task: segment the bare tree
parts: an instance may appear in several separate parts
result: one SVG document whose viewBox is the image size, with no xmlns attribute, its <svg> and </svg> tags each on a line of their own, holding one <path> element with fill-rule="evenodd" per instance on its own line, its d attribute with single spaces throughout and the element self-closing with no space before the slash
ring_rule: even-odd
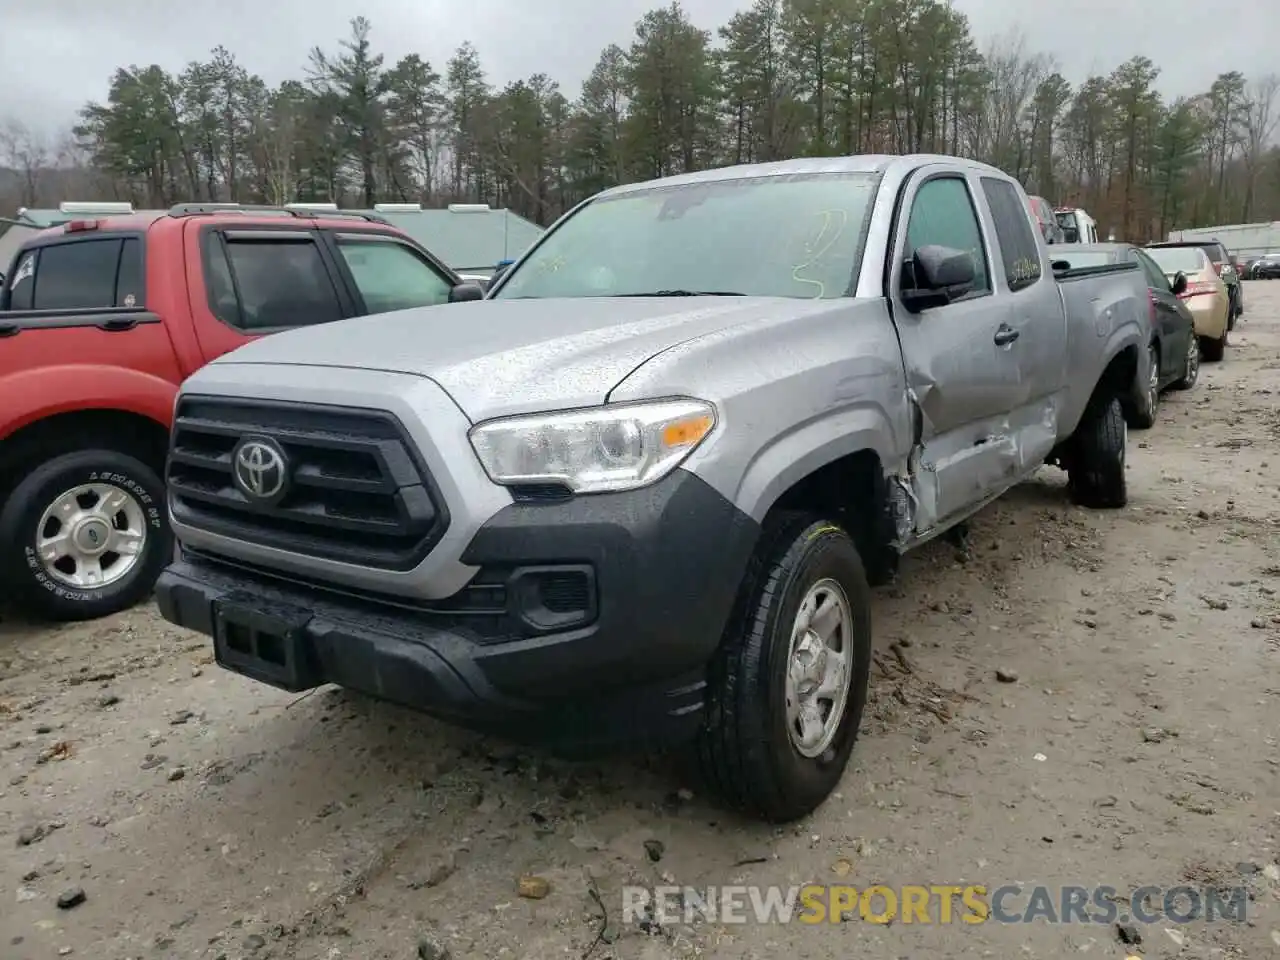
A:
<svg viewBox="0 0 1280 960">
<path fill-rule="evenodd" d="M 1276 110 L 1276 101 L 1280 88 L 1280 76 L 1269 74 L 1253 82 L 1248 89 L 1244 112 L 1244 136 L 1242 146 L 1242 157 L 1245 167 L 1245 189 L 1241 217 L 1243 222 L 1248 222 L 1264 160 L 1271 146 L 1280 117 Z"/>
<path fill-rule="evenodd" d="M 42 137 L 20 122 L 12 119 L 0 126 L 0 165 L 13 169 L 19 176 L 20 206 L 33 207 L 38 204 L 41 180 L 50 160 L 49 150 Z"/>
<path fill-rule="evenodd" d="M 1029 167 L 1022 128 L 1040 83 L 1054 71 L 1054 61 L 1046 55 L 1033 55 L 1028 52 L 1025 34 L 1018 28 L 990 41 L 985 56 L 985 109 L 973 112 L 969 140 L 969 155 L 989 160 L 1016 176 L 1024 176 Z"/>
</svg>

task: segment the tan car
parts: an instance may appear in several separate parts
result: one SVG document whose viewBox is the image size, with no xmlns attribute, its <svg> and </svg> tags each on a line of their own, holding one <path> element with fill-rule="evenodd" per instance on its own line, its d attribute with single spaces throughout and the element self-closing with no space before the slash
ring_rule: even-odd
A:
<svg viewBox="0 0 1280 960">
<path fill-rule="evenodd" d="M 1192 246 L 1167 247 L 1151 246 L 1143 249 L 1160 267 L 1193 316 L 1195 332 L 1199 340 L 1203 358 L 1208 361 L 1222 360 L 1228 341 L 1230 295 L 1227 287 L 1208 256 L 1201 248 Z M 1185 289 L 1177 291 L 1177 277 L 1180 273 L 1185 277 Z"/>
</svg>

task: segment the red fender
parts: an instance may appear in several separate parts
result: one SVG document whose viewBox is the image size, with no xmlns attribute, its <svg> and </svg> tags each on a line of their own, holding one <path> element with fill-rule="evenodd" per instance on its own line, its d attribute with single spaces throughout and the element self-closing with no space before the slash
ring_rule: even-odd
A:
<svg viewBox="0 0 1280 960">
<path fill-rule="evenodd" d="M 0 379 L 0 397 L 5 398 L 0 408 L 0 437 L 7 436 L 32 423 L 55 415 L 90 410 L 115 410 L 143 416 L 166 428 L 171 426 L 178 385 L 164 378 L 124 367 L 87 364 L 76 364 L 23 370 Z"/>
</svg>

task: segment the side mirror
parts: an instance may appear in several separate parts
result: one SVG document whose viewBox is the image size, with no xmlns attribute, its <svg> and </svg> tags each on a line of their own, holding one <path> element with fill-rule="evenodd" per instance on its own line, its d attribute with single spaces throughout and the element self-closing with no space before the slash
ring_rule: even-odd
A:
<svg viewBox="0 0 1280 960">
<path fill-rule="evenodd" d="M 937 245 L 926 245 L 916 250 L 908 264 L 915 281 L 914 287 L 902 290 L 903 304 L 914 313 L 933 307 L 946 305 L 970 292 L 977 277 L 973 256 L 966 251 Z"/>
<path fill-rule="evenodd" d="M 474 301 L 484 299 L 485 291 L 478 283 L 464 282 L 452 287 L 449 296 L 449 303 Z"/>
<path fill-rule="evenodd" d="M 1188 283 L 1188 278 L 1182 271 L 1176 273 L 1171 286 L 1172 293 L 1176 296 L 1180 296 L 1187 289 Z"/>
</svg>

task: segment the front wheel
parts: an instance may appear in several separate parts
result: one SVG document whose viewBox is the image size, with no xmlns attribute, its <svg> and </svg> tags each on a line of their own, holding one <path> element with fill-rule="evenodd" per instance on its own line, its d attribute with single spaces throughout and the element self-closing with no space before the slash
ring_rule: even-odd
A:
<svg viewBox="0 0 1280 960">
<path fill-rule="evenodd" d="M 1126 460 L 1127 428 L 1119 400 L 1113 398 L 1106 405 L 1087 411 L 1070 442 L 1068 466 L 1068 490 L 1073 501 L 1082 506 L 1098 509 L 1123 508 L 1127 503 Z"/>
<path fill-rule="evenodd" d="M 771 822 L 790 822 L 811 813 L 832 793 L 842 776 L 855 743 L 867 694 L 871 655 L 870 594 L 863 563 L 848 533 L 834 524 L 796 515 L 768 521 L 711 671 L 707 716 L 696 747 L 703 774 L 728 804 Z"/>
<path fill-rule="evenodd" d="M 173 538 L 165 516 L 163 483 L 151 468 L 131 455 L 109 450 L 84 450 L 57 456 L 35 470 L 13 490 L 0 515 L 0 582 L 19 604 L 38 616 L 59 621 L 91 620 L 121 611 L 147 598 L 173 551 Z"/>
</svg>

